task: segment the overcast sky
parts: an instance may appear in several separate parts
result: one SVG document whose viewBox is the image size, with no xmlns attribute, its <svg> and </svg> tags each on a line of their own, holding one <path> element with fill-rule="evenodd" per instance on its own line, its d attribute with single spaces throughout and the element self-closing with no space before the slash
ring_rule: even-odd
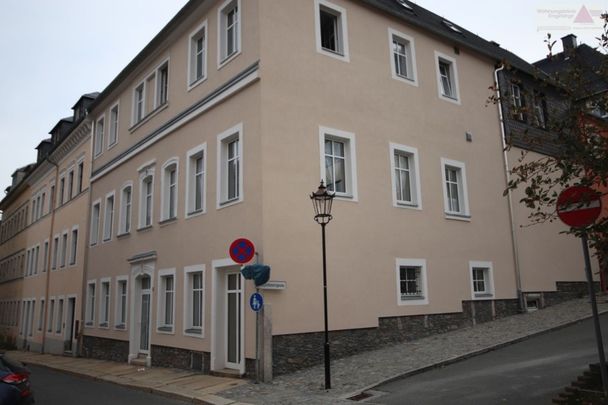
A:
<svg viewBox="0 0 608 405">
<path fill-rule="evenodd" d="M 0 16 L 0 87 L 2 94 L 0 101 L 0 190 L 4 190 L 10 183 L 13 170 L 36 160 L 35 148 L 60 118 L 72 115 L 71 108 L 82 94 L 103 89 L 180 9 L 187 0 L 105 0 L 98 2 L 75 0 L 2 0 Z M 443 0 L 417 0 L 418 4 L 489 40 L 493 40 L 531 62 L 546 56 L 546 49 L 542 42 L 547 32 L 539 29 L 549 20 L 537 10 L 580 9 L 584 5 L 591 10 L 608 10 L 608 0 L 602 0 L 586 3 L 581 1 L 487 0 L 483 2 L 476 0 L 449 1 Z M 599 34 L 600 30 L 583 30 L 579 24 L 573 31 L 581 41 L 596 46 L 595 36 Z M 571 30 L 553 30 L 553 35 L 557 40 Z M 561 51 L 561 45 L 557 44 L 557 52 Z"/>
</svg>

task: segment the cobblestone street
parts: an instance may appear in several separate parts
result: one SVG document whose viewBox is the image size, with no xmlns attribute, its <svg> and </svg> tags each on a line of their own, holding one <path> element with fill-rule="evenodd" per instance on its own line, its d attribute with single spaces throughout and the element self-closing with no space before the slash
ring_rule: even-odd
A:
<svg viewBox="0 0 608 405">
<path fill-rule="evenodd" d="M 332 389 L 328 392 L 323 391 L 324 369 L 322 365 L 291 374 L 278 377 L 270 384 L 258 384 L 250 383 L 217 394 L 236 401 L 259 404 L 310 404 L 351 403 L 347 398 L 384 381 L 433 365 L 492 348 L 565 325 L 590 316 L 591 310 L 587 297 L 566 302 L 535 312 L 517 315 L 459 330 L 414 341 L 391 346 L 342 359 L 332 361 Z M 600 313 L 608 312 L 608 305 L 601 300 L 599 307 Z"/>
</svg>

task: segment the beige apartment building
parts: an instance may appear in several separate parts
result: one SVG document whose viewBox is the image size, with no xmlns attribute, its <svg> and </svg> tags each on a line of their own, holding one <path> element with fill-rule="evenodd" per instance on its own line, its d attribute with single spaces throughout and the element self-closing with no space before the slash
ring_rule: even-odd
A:
<svg viewBox="0 0 608 405">
<path fill-rule="evenodd" d="M 252 373 L 256 353 L 255 314 L 246 303 L 256 287 L 239 275 L 240 267 L 229 258 L 228 246 L 240 236 L 253 240 L 261 262 L 271 266 L 271 281 L 282 281 L 283 289 L 262 289 L 265 305 L 272 308 L 272 351 L 274 373 L 283 373 L 321 361 L 323 314 L 320 229 L 314 221 L 309 195 L 323 179 L 336 196 L 327 236 L 329 321 L 333 356 L 342 356 L 390 342 L 411 339 L 501 317 L 570 297 L 585 286 L 579 242 L 559 234 L 559 225 L 520 229 L 528 213 L 502 196 L 506 181 L 501 118 L 497 106 L 487 105 L 488 89 L 503 58 L 525 71 L 529 65 L 511 53 L 414 4 L 399 0 L 191 0 L 87 108 L 91 142 L 81 150 L 91 154 L 89 204 L 76 214 L 65 214 L 59 225 L 23 246 L 24 250 L 78 227 L 87 237 L 84 277 L 81 290 L 49 292 L 49 299 L 77 295 L 75 318 L 82 319 L 82 355 L 150 365 L 183 367 L 212 372 Z M 40 297 L 27 277 L 0 287 L 10 289 L 18 302 L 21 293 L 36 313 Z M 64 159 L 63 171 L 79 155 L 80 147 Z M 20 207 L 37 189 L 31 185 L 27 195 L 9 207 Z M 85 212 L 90 224 L 82 223 Z"/>
<path fill-rule="evenodd" d="M 86 109 L 97 94 L 86 94 L 73 107 L 74 115 L 60 120 L 50 133 L 52 138 L 43 140 L 38 146 L 37 162 L 15 172 L 13 184 L 0 204 L 3 214 L 0 250 L 0 266 L 3 281 L 0 285 L 0 306 L 4 338 L 16 344 L 19 349 L 61 354 L 77 355 L 77 333 L 81 321 L 82 295 L 86 245 L 83 233 L 87 228 L 89 202 L 88 197 L 90 165 L 90 141 L 91 125 L 86 116 Z"/>
</svg>

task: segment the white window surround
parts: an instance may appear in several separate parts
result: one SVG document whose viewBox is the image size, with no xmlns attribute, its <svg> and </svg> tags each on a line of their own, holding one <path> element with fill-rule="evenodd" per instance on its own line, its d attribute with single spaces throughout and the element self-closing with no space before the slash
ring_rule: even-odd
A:
<svg viewBox="0 0 608 405">
<path fill-rule="evenodd" d="M 318 53 L 346 62 L 350 62 L 349 52 L 348 29 L 346 9 L 325 0 L 315 0 L 314 5 L 315 23 L 316 48 Z M 338 16 L 338 36 L 337 41 L 339 42 L 341 53 L 334 52 L 324 49 L 322 45 L 321 32 L 321 24 L 320 13 L 321 9 L 325 9 Z"/>
<path fill-rule="evenodd" d="M 241 54 L 242 50 L 241 31 L 242 33 L 242 19 L 241 17 L 242 13 L 241 0 L 227 0 L 218 8 L 217 23 L 217 69 L 219 70 L 224 66 Z M 237 8 L 236 35 L 235 42 L 236 40 L 236 51 L 229 55 L 224 54 L 227 50 L 224 41 L 225 39 L 227 42 L 226 35 L 222 32 L 226 28 L 224 20 L 226 16 L 225 10 L 234 7 L 235 3 Z"/>
<path fill-rule="evenodd" d="M 456 65 L 456 59 L 455 59 L 438 51 L 434 51 L 435 59 L 436 75 L 437 81 L 438 95 L 440 99 L 454 103 L 460 105 L 461 103 L 461 98 L 459 84 L 457 63 Z M 450 78 L 450 82 L 454 93 L 454 97 L 449 97 L 444 95 L 442 90 L 443 86 L 441 81 L 440 66 L 440 61 L 442 61 L 449 64 L 451 73 Z"/>
<path fill-rule="evenodd" d="M 152 74 L 147 76 L 149 77 L 153 75 L 155 79 L 154 80 L 155 85 L 154 102 L 154 111 L 163 106 L 169 103 L 169 96 L 168 92 L 169 90 L 170 58 L 168 57 L 157 65 Z M 167 94 L 165 95 L 166 99 L 163 103 L 161 103 L 160 84 L 161 75 L 160 74 L 161 70 L 166 67 L 167 69 Z"/>
<path fill-rule="evenodd" d="M 86 308 L 85 319 L 85 327 L 94 327 L 95 323 L 96 307 L 96 300 L 98 295 L 97 286 L 97 280 L 87 280 L 86 300 L 85 307 Z M 94 292 L 91 297 L 91 291 Z M 90 288 L 93 287 L 93 289 Z"/>
<path fill-rule="evenodd" d="M 469 261 L 469 272 L 471 291 L 471 296 L 473 300 L 488 299 L 494 298 L 494 285 L 493 266 L 493 262 L 483 261 Z M 486 287 L 484 292 L 475 292 L 474 284 L 473 269 L 484 269 L 484 277 L 485 287 Z"/>
<path fill-rule="evenodd" d="M 51 270 L 55 270 L 57 269 L 59 264 L 60 244 L 60 236 L 59 234 L 55 234 L 53 238 L 52 255 L 51 266 Z"/>
<path fill-rule="evenodd" d="M 91 207 L 91 223 L 89 239 L 90 243 L 89 242 L 90 246 L 94 246 L 98 244 L 99 240 L 99 233 L 101 214 L 101 198 L 93 202 Z"/>
<path fill-rule="evenodd" d="M 138 229 L 144 229 L 153 226 L 154 198 L 154 172 L 155 174 L 154 162 L 146 168 L 141 170 L 140 169 L 139 180 L 139 216 Z M 146 222 L 147 212 L 147 208 L 145 184 L 145 180 L 149 178 L 151 179 L 151 197 L 149 214 L 150 222 L 148 225 Z"/>
<path fill-rule="evenodd" d="M 44 320 L 45 310 L 45 299 L 44 297 L 40 297 L 40 301 L 39 314 L 37 330 L 38 333 L 42 333 Z"/>
<path fill-rule="evenodd" d="M 203 82 L 207 80 L 208 58 L 208 23 L 206 19 L 202 24 L 195 28 L 189 36 L 188 43 L 188 65 L 187 86 L 187 90 L 189 91 Z M 197 77 L 197 61 L 196 57 L 197 55 L 196 42 L 201 36 L 203 39 L 203 52 L 201 77 Z"/>
<path fill-rule="evenodd" d="M 108 140 L 107 149 L 110 149 L 115 146 L 118 142 L 120 121 L 120 103 L 121 102 L 117 101 L 110 107 L 108 115 L 109 119 L 108 132 Z M 114 111 L 116 111 L 116 122 L 114 122 Z"/>
<path fill-rule="evenodd" d="M 413 147 L 394 143 L 389 143 L 389 154 L 391 174 L 391 184 L 393 203 L 393 207 L 422 210 L 422 199 L 420 177 L 419 160 L 418 149 Z M 404 154 L 411 158 L 410 167 L 410 189 L 412 200 L 411 202 L 397 200 L 398 194 L 396 188 L 396 175 L 395 154 Z"/>
<path fill-rule="evenodd" d="M 56 299 L 56 309 L 57 307 L 56 316 L 56 323 L 53 327 L 54 333 L 56 335 L 61 335 L 63 332 L 63 323 L 65 316 L 66 304 L 65 296 L 57 296 Z"/>
<path fill-rule="evenodd" d="M 184 267 L 183 280 L 184 278 L 183 309 L 183 335 L 198 338 L 205 338 L 205 302 L 207 293 L 205 279 L 205 264 L 200 264 L 198 265 L 193 265 Z M 192 315 L 190 293 L 191 293 L 190 280 L 190 273 L 202 272 L 202 292 L 203 290 L 202 299 L 202 326 L 200 334 L 188 333 L 187 330 L 192 328 Z"/>
<path fill-rule="evenodd" d="M 68 242 L 69 236 L 68 231 L 66 228 L 62 233 L 61 238 L 60 265 L 61 268 L 65 268 L 67 263 L 68 255 Z"/>
<path fill-rule="evenodd" d="M 105 131 L 105 114 L 102 114 L 95 122 L 95 127 L 93 141 L 93 157 L 96 158 L 103 154 L 104 139 Z M 99 128 L 101 122 L 101 130 Z"/>
<path fill-rule="evenodd" d="M 243 140 L 243 124 L 239 123 L 233 127 L 217 135 L 217 147 L 216 172 L 217 176 L 216 183 L 216 207 L 218 210 L 224 208 L 240 203 L 244 200 L 244 179 L 243 175 L 244 171 Z M 238 197 L 230 200 L 227 199 L 228 191 L 228 178 L 227 167 L 227 158 L 223 155 L 227 155 L 226 148 L 227 144 L 238 138 L 238 151 L 239 161 L 238 176 L 239 180 L 238 185 Z"/>
<path fill-rule="evenodd" d="M 392 78 L 414 86 L 418 86 L 418 79 L 416 59 L 415 42 L 413 37 L 389 27 L 388 29 L 389 51 L 391 71 Z M 409 50 L 409 54 L 407 55 L 408 61 L 407 67 L 408 71 L 411 70 L 411 74 L 406 77 L 397 74 L 397 69 L 395 62 L 393 43 L 395 39 L 401 40 L 398 42 L 407 42 Z"/>
<path fill-rule="evenodd" d="M 127 330 L 128 326 L 128 322 L 129 310 L 128 306 L 129 302 L 129 276 L 117 276 L 115 279 L 115 307 L 114 327 L 112 327 L 116 330 L 123 331 Z M 117 322 L 121 319 L 122 301 L 122 295 L 120 287 L 122 282 L 126 283 L 125 286 L 125 294 L 124 323 Z"/>
<path fill-rule="evenodd" d="M 176 320 L 175 316 L 176 290 L 177 280 L 175 267 L 170 269 L 162 269 L 158 271 L 158 278 L 157 309 L 157 333 L 166 334 L 175 334 L 175 328 Z M 172 314 L 172 324 L 164 324 L 166 289 L 162 278 L 172 276 L 173 278 L 173 291 Z"/>
<path fill-rule="evenodd" d="M 206 213 L 206 201 L 207 179 L 207 144 L 206 142 L 191 149 L 187 153 L 186 176 L 186 192 L 185 217 L 188 218 Z M 202 182 L 203 184 L 202 191 L 201 210 L 195 210 L 196 187 L 195 182 L 196 169 L 195 162 L 193 165 L 193 160 L 202 155 L 203 162 Z"/>
<path fill-rule="evenodd" d="M 96 295 L 98 296 L 98 301 L 99 321 L 98 328 L 108 329 L 110 325 L 111 298 L 111 277 L 108 277 L 99 279 L 99 291 Z M 107 293 L 108 297 L 107 304 L 107 308 L 105 308 L 106 302 L 104 292 L 104 285 L 107 285 L 108 288 Z"/>
<path fill-rule="evenodd" d="M 51 253 L 49 239 L 45 239 L 43 243 L 44 248 L 43 251 L 43 255 L 42 272 L 46 272 L 48 270 L 49 264 L 49 254 Z"/>
<path fill-rule="evenodd" d="M 123 184 L 120 190 L 120 197 L 119 220 L 119 225 L 118 232 L 117 236 L 121 236 L 130 233 L 132 226 L 133 202 L 133 181 L 128 181 Z M 127 210 L 127 201 L 125 201 L 125 191 L 129 188 L 130 190 L 130 195 L 129 210 Z M 126 218 L 128 214 L 129 218 Z"/>
<path fill-rule="evenodd" d="M 47 318 L 46 332 L 50 334 L 54 333 L 53 332 L 53 330 L 55 315 L 55 307 L 56 301 L 59 302 L 57 301 L 55 296 L 51 296 L 50 298 L 49 296 L 49 305 L 48 309 Z"/>
<path fill-rule="evenodd" d="M 116 204 L 115 191 L 110 191 L 105 197 L 104 211 L 102 239 L 102 243 L 110 242 L 112 240 L 113 228 L 115 218 Z M 111 206 L 108 204 L 111 200 Z"/>
<path fill-rule="evenodd" d="M 397 302 L 399 306 L 418 305 L 428 305 L 429 301 L 427 281 L 427 274 L 426 259 L 418 259 L 396 258 L 396 282 Z M 412 299 L 402 300 L 401 295 L 400 282 L 401 284 L 400 271 L 400 267 L 415 267 L 420 268 L 421 287 L 422 297 L 419 299 Z"/>
<path fill-rule="evenodd" d="M 177 207 L 179 203 L 179 157 L 172 157 L 163 164 L 161 174 L 162 172 L 161 181 L 161 205 L 160 222 L 171 220 L 177 218 Z M 175 169 L 175 176 L 174 205 L 174 215 L 170 216 L 170 200 L 171 196 L 170 187 L 171 185 L 169 176 L 171 167 Z"/>
<path fill-rule="evenodd" d="M 444 209 L 446 218 L 466 221 L 470 221 L 470 214 L 468 196 L 467 178 L 465 165 L 463 162 L 441 158 L 441 166 L 442 184 L 444 200 Z M 449 207 L 446 173 L 445 174 L 446 166 L 449 167 L 458 169 L 460 174 L 458 191 L 459 189 L 459 196 L 460 211 L 451 211 Z"/>
<path fill-rule="evenodd" d="M 320 126 L 319 131 L 320 161 L 320 177 L 324 182 L 326 179 L 325 156 L 325 140 L 328 139 L 339 141 L 345 144 L 345 169 L 346 193 L 336 192 L 336 198 L 340 200 L 358 202 L 356 144 L 355 134 L 341 130 Z"/>
<path fill-rule="evenodd" d="M 143 122 L 146 117 L 146 91 L 147 93 L 146 84 L 147 80 L 145 79 L 136 84 L 133 89 L 132 96 L 132 109 L 131 126 L 133 127 L 142 122 Z M 141 113 L 138 109 L 139 102 L 138 98 L 138 94 L 140 87 L 142 96 L 141 103 Z"/>
</svg>

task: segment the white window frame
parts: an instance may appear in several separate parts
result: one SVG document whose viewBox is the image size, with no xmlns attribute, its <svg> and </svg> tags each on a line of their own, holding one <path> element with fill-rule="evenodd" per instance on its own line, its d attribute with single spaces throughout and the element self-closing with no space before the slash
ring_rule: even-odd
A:
<svg viewBox="0 0 608 405">
<path fill-rule="evenodd" d="M 74 196 L 75 176 L 75 166 L 73 165 L 67 170 L 66 179 L 66 189 L 67 197 L 66 201 L 70 201 Z M 40 211 L 41 205 L 39 201 L 38 208 Z"/>
<path fill-rule="evenodd" d="M 320 178 L 326 183 L 325 152 L 325 140 L 327 139 L 342 142 L 344 143 L 345 165 L 345 170 L 346 192 L 335 192 L 336 198 L 347 201 L 358 202 L 357 169 L 356 139 L 355 134 L 337 129 L 320 126 L 319 131 L 320 161 Z"/>
<path fill-rule="evenodd" d="M 155 89 L 154 98 L 154 111 L 166 105 L 168 105 L 169 101 L 169 89 L 170 59 L 166 58 L 156 67 L 153 74 L 154 78 Z M 166 95 L 166 100 L 161 103 L 161 78 L 160 71 L 166 67 L 167 71 L 167 81 Z M 149 74 L 148 78 L 151 76 Z"/>
<path fill-rule="evenodd" d="M 49 254 L 51 253 L 50 248 L 50 244 L 49 239 L 45 239 L 43 243 L 44 248 L 43 253 L 43 255 L 42 272 L 46 272 L 48 269 L 48 264 Z"/>
<path fill-rule="evenodd" d="M 461 101 L 459 82 L 458 77 L 459 79 L 457 64 L 455 59 L 438 51 L 434 51 L 435 59 L 436 72 L 438 91 L 438 95 L 440 99 L 460 105 Z M 450 65 L 450 82 L 454 96 L 454 98 L 443 94 L 443 87 L 440 70 L 440 61 L 441 61 Z"/>
<path fill-rule="evenodd" d="M 187 90 L 189 91 L 203 82 L 207 79 L 208 59 L 209 48 L 208 47 L 208 22 L 206 20 L 201 24 L 189 35 L 188 44 L 188 65 Z M 196 43 L 201 35 L 203 35 L 203 56 L 202 77 L 196 77 L 197 65 Z"/>
<path fill-rule="evenodd" d="M 60 236 L 59 234 L 55 234 L 53 238 L 52 250 L 51 255 L 51 269 L 52 271 L 57 270 L 57 269 L 59 265 L 60 245 Z"/>
<path fill-rule="evenodd" d="M 206 213 L 207 168 L 207 162 L 208 158 L 207 153 L 207 145 L 206 142 L 191 149 L 187 153 L 186 176 L 186 192 L 185 213 L 185 217 L 188 218 Z M 196 167 L 195 162 L 198 157 L 202 157 L 203 165 L 202 170 L 202 184 L 201 209 L 197 210 L 195 208 L 196 196 Z"/>
<path fill-rule="evenodd" d="M 346 62 L 350 62 L 349 52 L 348 29 L 347 14 L 346 9 L 326 0 L 315 0 L 314 6 L 315 18 L 315 25 L 316 47 L 318 53 Z M 322 8 L 327 10 L 328 12 L 337 16 L 338 25 L 337 32 L 338 51 L 336 52 L 323 48 L 321 34 L 321 22 L 320 13 Z"/>
<path fill-rule="evenodd" d="M 218 210 L 224 208 L 240 203 L 244 200 L 244 175 L 243 136 L 243 124 L 241 123 L 217 135 L 217 158 L 216 162 L 217 166 L 216 170 L 217 176 L 217 186 L 216 193 Z M 235 139 L 238 139 L 239 168 L 238 173 L 239 179 L 238 190 L 239 196 L 228 201 L 228 194 L 227 145 Z"/>
<path fill-rule="evenodd" d="M 103 114 L 95 121 L 95 130 L 93 140 L 93 157 L 96 158 L 103 154 L 104 139 L 105 133 L 105 114 Z M 101 132 L 99 129 L 101 122 Z"/>
<path fill-rule="evenodd" d="M 471 299 L 476 300 L 493 299 L 495 293 L 494 286 L 493 263 L 488 261 L 469 261 L 469 270 L 471 293 Z M 473 273 L 473 269 L 480 269 L 478 268 L 484 269 L 484 275 L 487 276 L 484 280 L 486 287 L 486 291 L 482 292 L 475 292 L 474 283 Z"/>
<path fill-rule="evenodd" d="M 64 329 L 63 325 L 65 316 L 66 305 L 66 300 L 64 296 L 58 296 L 56 299 L 56 309 L 57 307 L 56 315 L 55 324 L 53 328 L 54 335 L 61 335 Z"/>
<path fill-rule="evenodd" d="M 111 277 L 108 277 L 99 279 L 99 299 L 98 303 L 99 307 L 99 317 L 98 328 L 109 329 L 111 320 L 110 314 L 111 308 Z M 105 298 L 103 288 L 105 283 L 108 287 L 107 296 L 107 308 L 104 307 L 105 303 Z"/>
<path fill-rule="evenodd" d="M 161 211 L 160 222 L 177 219 L 179 199 L 179 157 L 173 157 L 163 164 L 161 174 L 162 172 L 161 181 Z M 172 217 L 170 212 L 171 204 L 171 193 L 170 189 L 171 185 L 169 176 L 171 168 L 175 168 L 174 201 L 174 214 Z"/>
<path fill-rule="evenodd" d="M 132 219 L 133 213 L 133 198 L 134 194 L 133 189 L 133 185 L 132 181 L 127 181 L 129 182 L 124 183 L 120 190 L 120 196 L 119 227 L 117 236 L 129 234 L 133 225 Z M 125 200 L 125 190 L 130 187 L 130 193 L 129 212 L 127 212 L 127 203 Z M 128 215 L 128 220 L 129 226 L 127 229 L 127 213 Z"/>
<path fill-rule="evenodd" d="M 77 195 L 81 193 L 83 189 L 84 177 L 84 157 L 81 157 L 76 163 L 76 177 L 77 175 L 76 181 L 76 185 Z M 81 165 L 82 163 L 82 169 L 80 169 Z"/>
<path fill-rule="evenodd" d="M 405 208 L 421 210 L 422 208 L 421 186 L 420 179 L 419 158 L 418 149 L 413 147 L 394 143 L 389 143 L 389 154 L 391 175 L 393 206 L 399 208 Z M 395 154 L 400 154 L 407 155 L 410 161 L 410 193 L 412 197 L 412 201 L 398 200 L 396 170 Z"/>
<path fill-rule="evenodd" d="M 89 246 L 96 246 L 99 242 L 99 237 L 101 214 L 101 199 L 98 199 L 92 203 L 91 208 L 91 223 L 89 239 L 90 241 Z M 97 206 L 97 218 L 95 221 L 95 212 Z"/>
<path fill-rule="evenodd" d="M 113 329 L 121 331 L 125 331 L 128 329 L 129 307 L 129 276 L 117 276 L 115 280 L 115 298 L 114 325 Z M 124 323 L 118 323 L 121 317 L 122 303 L 122 295 L 120 289 L 120 285 L 123 281 L 125 284 L 125 316 Z"/>
<path fill-rule="evenodd" d="M 40 248 L 40 244 L 38 244 L 33 247 L 32 253 L 34 258 L 33 261 L 33 273 L 35 276 L 38 275 L 39 259 Z"/>
<path fill-rule="evenodd" d="M 146 91 L 147 93 L 146 85 L 147 79 L 144 79 L 134 86 L 132 96 L 132 110 L 131 125 L 134 126 L 142 122 L 146 119 Z M 139 103 L 137 98 L 138 90 L 141 86 L 142 91 L 141 112 L 141 116 L 138 116 L 138 107 Z"/>
<path fill-rule="evenodd" d="M 420 305 L 429 305 L 428 284 L 427 278 L 428 279 L 426 259 L 396 258 L 396 272 L 397 302 L 399 306 Z M 420 268 L 421 287 L 422 293 L 422 297 L 418 298 L 406 299 L 407 300 L 402 299 L 400 285 L 401 281 L 400 272 L 400 267 L 416 267 Z"/>
<path fill-rule="evenodd" d="M 96 311 L 96 300 L 98 297 L 97 282 L 94 278 L 94 280 L 88 280 L 87 283 L 86 293 L 85 312 L 85 327 L 95 327 Z M 93 296 L 91 301 L 90 286 L 94 286 Z"/>
<path fill-rule="evenodd" d="M 242 11 L 241 0 L 227 0 L 218 8 L 217 23 L 218 30 L 217 33 L 217 50 L 218 54 L 217 67 L 218 70 L 240 55 L 242 51 L 242 40 L 241 36 L 242 28 Z M 227 15 L 226 11 L 231 9 L 236 5 L 237 9 L 237 15 L 235 39 L 236 50 L 232 54 L 227 54 L 227 36 L 225 32 Z"/>
<path fill-rule="evenodd" d="M 70 266 L 76 266 L 77 264 L 78 241 L 78 240 L 80 236 L 79 225 L 74 225 L 71 230 L 70 241 L 70 252 L 68 264 Z M 76 238 L 74 238 L 74 233 L 76 230 Z"/>
<path fill-rule="evenodd" d="M 139 189 L 139 215 L 138 230 L 145 229 L 153 226 L 154 200 L 154 183 L 155 171 L 154 167 L 149 167 L 141 172 L 140 170 Z M 149 219 L 150 217 L 150 222 L 148 225 L 146 222 L 147 213 L 146 208 L 146 198 L 144 186 L 145 185 L 145 181 L 149 176 L 151 179 L 151 197 Z"/>
<path fill-rule="evenodd" d="M 69 238 L 69 234 L 67 229 L 66 229 L 62 232 L 61 237 L 61 243 L 60 260 L 59 267 L 61 268 L 65 268 L 67 264 L 68 246 Z"/>
<path fill-rule="evenodd" d="M 47 316 L 47 324 L 46 333 L 51 334 L 54 332 L 53 327 L 54 329 L 54 324 L 56 319 L 55 317 L 56 301 L 58 301 L 55 296 L 51 296 L 50 298 L 49 296 L 49 306 Z"/>
<path fill-rule="evenodd" d="M 113 228 L 115 217 L 115 213 L 116 201 L 115 192 L 114 190 L 105 195 L 103 226 L 102 239 L 102 243 L 111 242 L 113 235 Z M 108 202 L 111 200 L 112 202 L 111 210 L 109 212 L 109 206 Z M 109 215 L 109 221 L 107 220 Z"/>
<path fill-rule="evenodd" d="M 207 297 L 205 264 L 198 264 L 184 267 L 183 314 L 183 335 L 203 339 L 205 336 L 205 302 Z M 191 301 L 190 274 L 199 272 L 202 273 L 202 293 L 203 291 L 201 314 L 202 315 L 201 330 L 201 334 L 190 333 L 186 331 L 193 328 L 191 319 L 192 320 L 193 312 L 192 314 Z"/>
<path fill-rule="evenodd" d="M 175 334 L 176 316 L 175 318 L 176 308 L 176 290 L 177 282 L 176 271 L 175 267 L 170 269 L 162 269 L 158 271 L 158 283 L 157 306 L 157 332 L 163 334 Z M 172 315 L 172 324 L 166 324 L 165 321 L 166 290 L 163 278 L 170 276 L 173 278 Z"/>
<path fill-rule="evenodd" d="M 44 297 L 40 297 L 39 317 L 38 322 L 37 333 L 42 333 L 43 331 L 45 312 L 45 299 Z"/>
<path fill-rule="evenodd" d="M 466 168 L 465 163 L 444 158 L 441 158 L 441 166 L 442 184 L 444 200 L 444 210 L 446 218 L 451 219 L 470 221 L 470 214 L 468 194 Z M 446 166 L 458 169 L 460 174 L 459 191 L 459 203 L 461 210 L 457 212 L 449 209 L 449 205 L 447 185 L 447 181 L 445 172 Z"/>
<path fill-rule="evenodd" d="M 418 85 L 418 78 L 416 60 L 415 42 L 413 37 L 389 27 L 388 29 L 389 47 L 389 51 L 391 71 L 392 78 L 417 87 Z M 411 70 L 411 74 L 407 76 L 403 76 L 397 73 L 397 68 L 395 61 L 393 44 L 396 39 L 399 42 L 405 43 L 408 52 L 406 56 L 408 62 L 407 66 L 408 74 Z"/>
<path fill-rule="evenodd" d="M 109 123 L 108 140 L 107 149 L 110 149 L 115 146 L 118 142 L 119 131 L 120 121 L 120 102 L 118 101 L 112 105 L 109 110 L 108 115 L 109 119 Z M 113 121 L 113 112 L 116 111 L 116 122 Z"/>
</svg>

